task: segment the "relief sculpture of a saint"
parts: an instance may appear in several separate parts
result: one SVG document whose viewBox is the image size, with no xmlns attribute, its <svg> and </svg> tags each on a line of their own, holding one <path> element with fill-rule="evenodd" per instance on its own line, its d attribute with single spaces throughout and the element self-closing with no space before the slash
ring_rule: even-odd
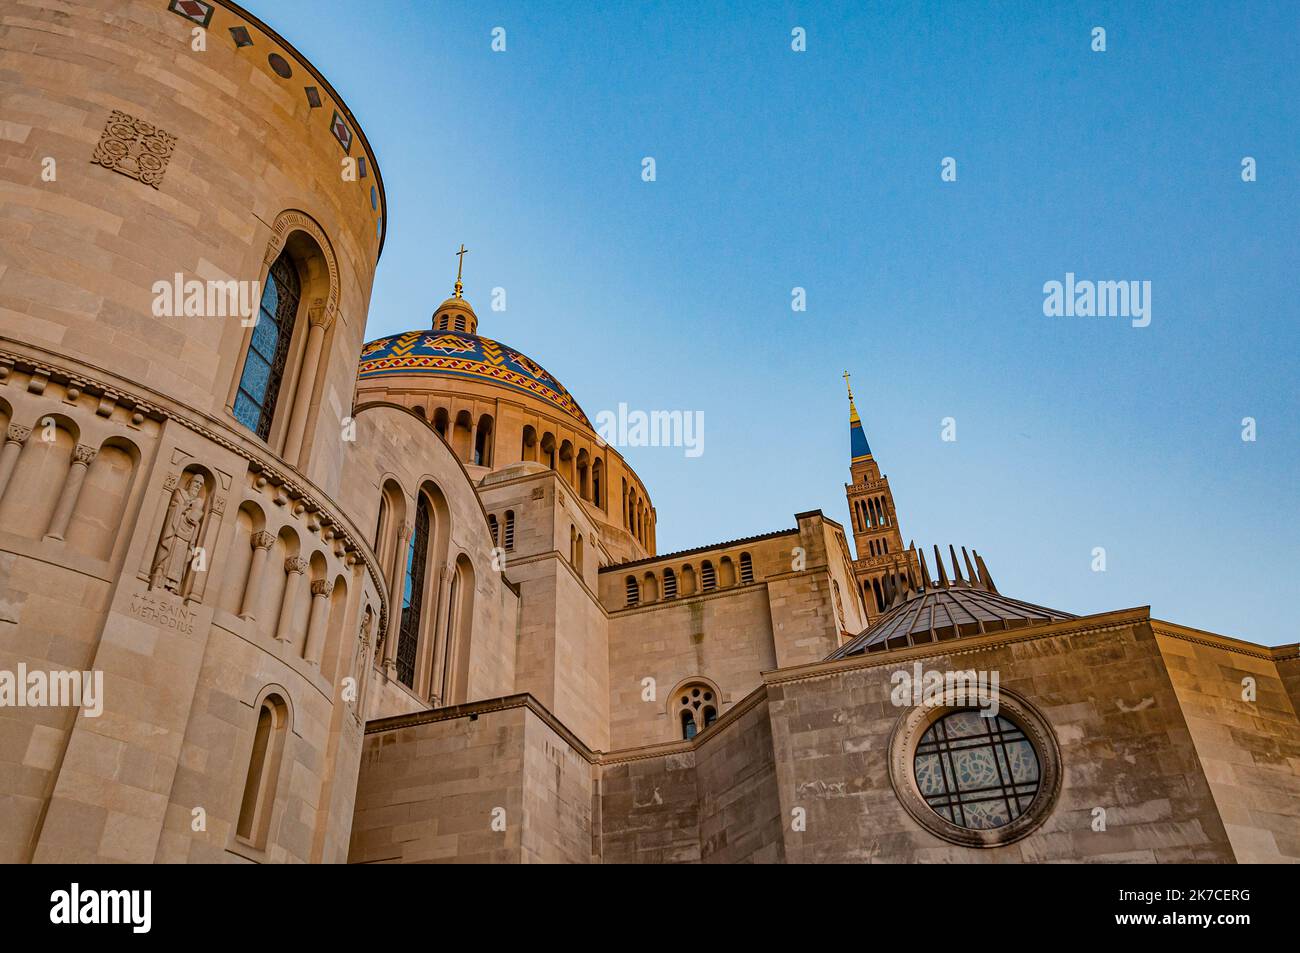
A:
<svg viewBox="0 0 1300 953">
<path fill-rule="evenodd" d="M 182 478 L 181 484 L 172 493 L 150 573 L 150 588 L 163 588 L 183 597 L 191 572 L 191 563 L 205 514 L 206 505 L 204 495 L 205 480 L 202 475 L 193 474 Z"/>
</svg>

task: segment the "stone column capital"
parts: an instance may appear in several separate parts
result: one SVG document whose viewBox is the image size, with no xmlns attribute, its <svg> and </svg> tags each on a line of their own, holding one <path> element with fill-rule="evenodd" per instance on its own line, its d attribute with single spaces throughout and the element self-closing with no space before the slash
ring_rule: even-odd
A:
<svg viewBox="0 0 1300 953">
<path fill-rule="evenodd" d="M 74 449 L 73 458 L 73 462 L 85 466 L 89 466 L 97 454 L 97 449 L 91 446 L 82 444 L 78 444 Z"/>
<path fill-rule="evenodd" d="M 300 557 L 290 557 L 285 560 L 284 567 L 286 573 L 293 574 L 304 574 L 307 569 L 309 564 L 307 559 Z"/>
<path fill-rule="evenodd" d="M 256 550 L 269 550 L 274 544 L 276 540 L 276 536 L 274 534 L 264 531 L 253 533 L 251 539 L 252 548 Z"/>
<path fill-rule="evenodd" d="M 330 597 L 334 583 L 329 580 L 317 580 L 312 582 L 311 587 L 311 593 L 313 597 L 323 596 L 324 597 Z"/>
<path fill-rule="evenodd" d="M 317 328 L 326 329 L 329 325 L 333 315 L 327 308 L 323 299 L 317 299 L 313 300 L 308 310 L 308 315 L 310 327 Z"/>
<path fill-rule="evenodd" d="M 7 442 L 22 444 L 27 440 L 31 432 L 32 428 L 14 424 L 10 424 L 7 430 L 6 438 Z"/>
</svg>

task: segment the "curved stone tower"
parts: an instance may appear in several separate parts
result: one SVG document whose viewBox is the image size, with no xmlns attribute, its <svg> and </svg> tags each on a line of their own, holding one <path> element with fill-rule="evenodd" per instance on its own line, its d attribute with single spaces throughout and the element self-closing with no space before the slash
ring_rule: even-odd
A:
<svg viewBox="0 0 1300 953">
<path fill-rule="evenodd" d="M 0 709 L 3 861 L 343 860 L 346 855 L 369 661 L 392 613 L 388 585 L 372 550 L 372 528 L 338 499 L 356 424 L 348 418 L 375 266 L 383 244 L 385 199 L 379 168 L 353 115 L 325 78 L 286 41 L 235 3 L 192 0 L 95 0 L 72 5 L 11 7 L 0 27 L 0 145 L 7 159 L 0 192 L 0 549 L 0 669 L 47 678 L 51 697 Z M 481 508 L 459 508 L 485 525 Z"/>
</svg>

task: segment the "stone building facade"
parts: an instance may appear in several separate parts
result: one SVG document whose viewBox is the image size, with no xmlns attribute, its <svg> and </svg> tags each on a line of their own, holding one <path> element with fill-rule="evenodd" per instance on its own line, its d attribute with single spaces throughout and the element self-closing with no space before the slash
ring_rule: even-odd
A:
<svg viewBox="0 0 1300 953">
<path fill-rule="evenodd" d="M 1144 608 L 1080 617 L 1002 596 L 979 555 L 930 562 L 902 538 L 897 511 L 850 394 L 850 532 L 818 511 L 796 514 L 786 528 L 675 553 L 658 553 L 651 492 L 558 380 L 530 357 L 484 335 L 458 275 L 452 295 L 410 331 L 366 343 L 365 328 L 389 199 L 364 131 L 323 74 L 254 14 L 227 0 L 12 0 L 0 6 L 0 860 L 11 862 L 641 862 L 1026 860 L 1295 861 L 1300 857 L 1300 654 L 1155 621 Z M 918 665 L 928 673 L 998 673 L 1000 714 L 976 721 L 969 698 L 914 704 L 896 684 Z M 18 671 L 82 689 L 75 701 L 33 696 Z"/>
</svg>

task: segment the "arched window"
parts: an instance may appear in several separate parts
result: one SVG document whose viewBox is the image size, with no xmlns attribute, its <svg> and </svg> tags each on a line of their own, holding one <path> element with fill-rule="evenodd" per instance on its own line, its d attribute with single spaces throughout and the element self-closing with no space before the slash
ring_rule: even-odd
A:
<svg viewBox="0 0 1300 953">
<path fill-rule="evenodd" d="M 580 498 L 587 500 L 591 500 L 590 489 L 590 468 L 588 451 L 584 448 L 577 453 L 577 488 Z"/>
<path fill-rule="evenodd" d="M 285 373 L 299 305 L 301 289 L 298 273 L 288 252 L 284 250 L 271 267 L 261 300 L 258 318 L 253 330 L 234 404 L 234 416 L 263 440 L 268 439 Z"/>
<path fill-rule="evenodd" d="M 503 547 L 507 552 L 513 552 L 515 543 L 515 515 L 512 510 L 508 510 L 505 515 Z"/>
<path fill-rule="evenodd" d="M 238 838 L 257 848 L 264 848 L 275 803 L 276 790 L 288 726 L 288 707 L 279 695 L 270 694 L 263 701 L 259 710 L 236 829 Z"/>
<path fill-rule="evenodd" d="M 597 507 L 603 509 L 605 504 L 602 495 L 604 468 L 602 458 L 596 457 L 592 466 L 592 502 Z"/>
<path fill-rule="evenodd" d="M 677 704 L 683 740 L 690 740 L 700 731 L 712 725 L 717 720 L 718 702 L 714 689 L 707 684 L 695 683 L 683 687 L 677 695 Z"/>
<path fill-rule="evenodd" d="M 422 492 L 419 496 L 414 530 L 409 547 L 402 602 L 402 610 L 396 655 L 397 679 L 408 687 L 413 687 L 420 628 L 430 525 L 429 503 Z"/>
<path fill-rule="evenodd" d="M 677 580 L 673 569 L 667 568 L 664 572 L 663 591 L 665 599 L 672 599 L 677 597 Z"/>
<path fill-rule="evenodd" d="M 716 589 L 716 573 L 711 561 L 706 560 L 702 563 L 701 570 L 701 582 L 703 591 L 710 591 Z"/>
<path fill-rule="evenodd" d="M 500 545 L 498 520 L 495 515 L 489 514 L 488 519 L 489 529 L 493 547 L 497 547 Z"/>
<path fill-rule="evenodd" d="M 443 705 L 464 703 L 468 698 L 469 684 L 469 664 L 473 617 L 474 575 L 472 564 L 466 555 L 462 554 L 456 560 L 449 589 L 447 630 L 444 640 L 443 680 L 439 700 Z"/>
<path fill-rule="evenodd" d="M 433 421 L 435 430 L 449 443 L 452 437 L 449 412 L 446 407 L 439 407 L 435 412 Z"/>
<path fill-rule="evenodd" d="M 640 600 L 640 594 L 637 579 L 633 576 L 629 575 L 626 579 L 626 604 L 629 606 L 634 606 L 638 604 Z"/>
<path fill-rule="evenodd" d="M 466 329 L 466 321 L 464 315 L 457 315 L 455 319 L 454 329 L 459 332 L 464 332 Z"/>
<path fill-rule="evenodd" d="M 740 555 L 740 580 L 742 584 L 747 583 L 753 583 L 754 577 L 752 559 L 749 553 L 745 552 Z"/>
<path fill-rule="evenodd" d="M 385 528 L 388 515 L 388 503 L 385 497 L 381 496 L 380 503 L 374 537 L 374 543 L 373 548 L 377 554 L 380 550 Z"/>
<path fill-rule="evenodd" d="M 536 456 L 537 437 L 535 429 L 531 425 L 527 425 L 523 428 L 521 442 L 521 452 L 520 457 L 521 461 L 535 460 Z"/>
<path fill-rule="evenodd" d="M 580 533 L 577 538 L 576 553 L 576 561 L 575 566 L 580 576 L 583 570 L 583 537 Z"/>
<path fill-rule="evenodd" d="M 479 418 L 475 434 L 475 441 L 473 458 L 472 462 L 477 465 L 484 466 L 492 466 L 491 456 L 493 429 L 493 417 L 485 414 Z"/>
<path fill-rule="evenodd" d="M 570 529 L 570 562 L 572 566 L 576 567 L 577 563 L 577 536 L 576 527 L 571 524 Z"/>
</svg>

